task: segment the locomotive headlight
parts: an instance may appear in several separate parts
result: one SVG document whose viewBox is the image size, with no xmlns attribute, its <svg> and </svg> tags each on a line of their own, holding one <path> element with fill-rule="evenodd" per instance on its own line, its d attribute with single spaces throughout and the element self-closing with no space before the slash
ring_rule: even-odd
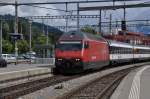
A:
<svg viewBox="0 0 150 99">
<path fill-rule="evenodd" d="M 61 57 L 60 59 L 59 57 L 58 61 L 62 61 Z"/>
<path fill-rule="evenodd" d="M 76 59 L 76 61 L 80 61 L 80 59 Z"/>
</svg>

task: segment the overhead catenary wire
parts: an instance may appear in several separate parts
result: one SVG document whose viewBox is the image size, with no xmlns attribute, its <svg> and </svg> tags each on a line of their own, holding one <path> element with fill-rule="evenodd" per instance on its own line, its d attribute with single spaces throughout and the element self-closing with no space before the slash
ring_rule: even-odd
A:
<svg viewBox="0 0 150 99">
<path fill-rule="evenodd" d="M 64 4 L 68 3 L 72 4 L 81 3 L 95 3 L 108 2 L 113 2 L 114 0 L 86 0 L 78 1 L 74 0 L 76 1 L 65 1 L 61 2 L 63 1 L 59 2 L 58 1 L 56 2 L 38 2 L 32 3 L 34 2 L 26 3 L 19 3 L 17 4 L 18 6 L 25 5 L 41 5 L 54 4 Z M 0 5 L 16 5 L 15 3 L 9 2 L 0 2 Z M 116 2 L 129 1 L 140 1 L 138 0 L 115 0 L 115 3 Z"/>
<path fill-rule="evenodd" d="M 73 12 L 71 11 L 67 11 L 62 9 L 58 9 L 47 7 L 40 6 L 30 5 L 25 5 L 28 6 L 35 7 L 43 9 L 52 10 L 54 10 L 66 12 Z"/>
</svg>

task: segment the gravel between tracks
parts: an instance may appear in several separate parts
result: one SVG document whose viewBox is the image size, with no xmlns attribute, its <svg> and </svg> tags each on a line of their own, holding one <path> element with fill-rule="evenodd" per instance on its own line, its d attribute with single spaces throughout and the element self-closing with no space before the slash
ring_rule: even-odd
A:
<svg viewBox="0 0 150 99">
<path fill-rule="evenodd" d="M 31 93 L 44 88 L 54 85 L 63 81 L 65 81 L 75 78 L 80 77 L 78 76 L 79 75 L 70 77 L 66 76 L 58 75 L 57 76 L 47 77 L 35 80 L 33 80 L 18 84 L 7 86 L 0 88 L 0 99 L 2 98 L 3 99 L 16 99 L 17 97 Z"/>
<path fill-rule="evenodd" d="M 117 81 L 119 77 L 119 79 L 121 78 L 122 80 L 122 76 L 123 78 L 126 73 L 127 75 L 130 70 L 128 69 L 126 70 L 125 70 L 113 73 L 105 76 L 101 78 L 99 78 L 94 81 L 89 83 L 82 88 L 79 88 L 79 90 L 77 90 L 71 95 L 67 96 L 61 99 L 97 99 L 98 96 L 102 94 L 102 95 L 106 92 L 103 92 L 107 87 L 112 85 L 113 86 L 112 82 L 114 82 L 117 78 Z M 119 81 L 121 81 L 120 79 Z M 111 89 L 110 87 L 109 89 Z"/>
<path fill-rule="evenodd" d="M 63 96 L 67 94 L 71 91 L 78 88 L 79 87 L 85 85 L 86 83 L 95 79 L 111 73 L 124 69 L 129 68 L 137 65 L 135 63 L 134 65 L 130 65 L 119 67 L 114 68 L 98 72 L 98 73 L 91 74 L 75 79 L 63 82 L 53 86 L 48 87 L 30 94 L 20 97 L 19 99 L 58 99 Z M 146 63 L 140 63 L 140 65 L 146 65 L 149 64 L 148 62 Z M 54 88 L 59 87 L 56 89 Z M 137 64 L 138 65 L 139 67 L 139 64 Z"/>
</svg>

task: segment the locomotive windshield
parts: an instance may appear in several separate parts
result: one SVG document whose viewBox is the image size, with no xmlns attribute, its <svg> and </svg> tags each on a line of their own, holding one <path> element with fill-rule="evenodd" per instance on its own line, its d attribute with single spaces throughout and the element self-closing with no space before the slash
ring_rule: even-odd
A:
<svg viewBox="0 0 150 99">
<path fill-rule="evenodd" d="M 65 41 L 67 42 L 60 42 L 60 43 L 56 45 L 56 48 L 63 51 L 66 50 L 64 51 L 68 50 L 77 51 L 78 50 L 82 50 L 82 43 L 80 42 L 71 42 Z"/>
</svg>

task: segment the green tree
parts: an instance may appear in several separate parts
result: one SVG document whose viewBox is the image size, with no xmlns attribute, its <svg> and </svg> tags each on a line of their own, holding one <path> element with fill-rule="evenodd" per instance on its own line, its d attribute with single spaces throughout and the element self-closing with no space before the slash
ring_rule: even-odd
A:
<svg viewBox="0 0 150 99">
<path fill-rule="evenodd" d="M 81 31 L 94 34 L 97 34 L 96 30 L 95 30 L 91 27 L 87 25 L 81 29 Z"/>
<path fill-rule="evenodd" d="M 57 39 L 55 38 L 53 34 L 55 33 L 49 33 L 49 40 L 50 44 L 54 44 L 55 43 Z"/>
<path fill-rule="evenodd" d="M 4 22 L 3 25 L 3 35 L 4 39 L 9 39 L 9 32 L 10 34 L 9 24 L 6 22 Z"/>
<path fill-rule="evenodd" d="M 3 45 L 2 50 L 3 48 L 3 53 L 12 53 L 13 49 L 13 46 L 11 42 L 7 40 L 3 40 Z"/>
<path fill-rule="evenodd" d="M 37 39 L 37 43 L 40 44 L 46 44 L 46 36 L 43 34 L 41 34 Z"/>
<path fill-rule="evenodd" d="M 29 45 L 27 41 L 25 40 L 19 40 L 18 42 L 17 40 L 18 50 L 19 53 L 24 53 L 28 51 L 29 51 Z"/>
</svg>

